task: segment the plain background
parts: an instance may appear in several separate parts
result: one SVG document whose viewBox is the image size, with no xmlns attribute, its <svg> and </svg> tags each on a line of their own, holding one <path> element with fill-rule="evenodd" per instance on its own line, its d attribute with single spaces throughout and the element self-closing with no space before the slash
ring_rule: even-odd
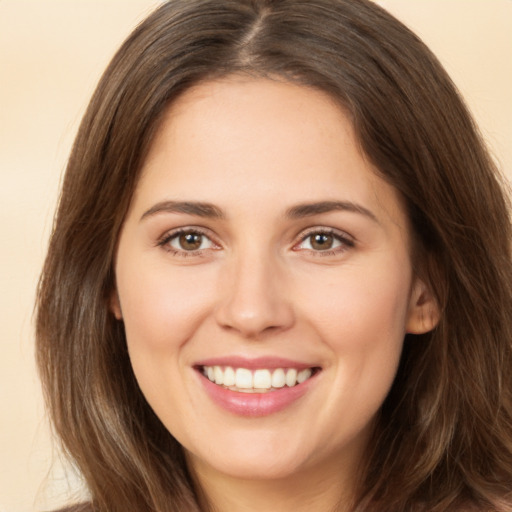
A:
<svg viewBox="0 0 512 512">
<path fill-rule="evenodd" d="M 0 265 L 0 512 L 27 512 L 54 508 L 80 493 L 79 480 L 70 469 L 63 465 L 51 441 L 34 364 L 32 318 L 35 287 L 43 260 L 62 172 L 81 116 L 98 79 L 113 53 L 132 28 L 160 3 L 156 0 L 0 0 L 0 238 L 1 242 Z M 417 32 L 441 59 L 468 102 L 502 171 L 512 179 L 512 0 L 381 0 L 380 3 Z"/>
</svg>

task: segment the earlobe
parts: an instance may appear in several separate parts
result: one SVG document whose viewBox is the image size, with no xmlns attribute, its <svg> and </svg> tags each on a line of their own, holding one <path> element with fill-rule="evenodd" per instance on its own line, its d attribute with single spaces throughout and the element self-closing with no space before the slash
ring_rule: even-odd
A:
<svg viewBox="0 0 512 512">
<path fill-rule="evenodd" d="M 412 291 L 409 306 L 408 317 L 406 325 L 406 332 L 410 334 L 424 334 L 434 329 L 438 324 L 440 317 L 440 312 L 438 303 L 429 287 L 420 279 L 416 279 Z"/>
<path fill-rule="evenodd" d="M 111 293 L 110 292 L 109 303 L 109 308 L 110 310 L 117 320 L 122 320 L 122 314 L 119 297 L 116 289 L 113 289 Z"/>
</svg>

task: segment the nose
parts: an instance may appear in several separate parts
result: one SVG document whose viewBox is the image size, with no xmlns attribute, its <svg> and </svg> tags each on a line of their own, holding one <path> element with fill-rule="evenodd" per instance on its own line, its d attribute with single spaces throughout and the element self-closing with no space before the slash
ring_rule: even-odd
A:
<svg viewBox="0 0 512 512">
<path fill-rule="evenodd" d="M 282 263 L 273 258 L 255 251 L 252 255 L 241 255 L 233 261 L 227 262 L 219 284 L 221 299 L 216 310 L 216 321 L 223 329 L 233 331 L 247 339 L 260 339 L 270 332 L 281 332 L 291 327 L 295 321 L 294 312 L 286 284 L 285 269 Z"/>
</svg>

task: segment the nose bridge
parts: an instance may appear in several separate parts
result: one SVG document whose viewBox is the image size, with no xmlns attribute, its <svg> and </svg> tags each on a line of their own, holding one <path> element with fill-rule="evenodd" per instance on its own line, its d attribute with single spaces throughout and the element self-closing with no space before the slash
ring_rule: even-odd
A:
<svg viewBox="0 0 512 512">
<path fill-rule="evenodd" d="M 265 332 L 285 329 L 293 324 L 293 308 L 287 293 L 286 278 L 282 263 L 277 256 L 267 249 L 249 244 L 236 251 L 226 263 L 219 285 L 222 298 L 217 308 L 217 320 L 222 327 L 236 331 L 245 337 L 257 337 Z"/>
</svg>

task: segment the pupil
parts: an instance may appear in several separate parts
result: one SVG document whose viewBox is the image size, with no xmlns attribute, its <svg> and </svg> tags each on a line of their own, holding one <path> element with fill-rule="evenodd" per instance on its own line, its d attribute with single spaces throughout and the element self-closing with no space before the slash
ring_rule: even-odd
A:
<svg viewBox="0 0 512 512">
<path fill-rule="evenodd" d="M 312 240 L 311 245 L 314 249 L 323 250 L 330 249 L 328 248 L 332 247 L 333 241 L 333 236 L 328 234 L 318 234 L 314 235 Z"/>
<path fill-rule="evenodd" d="M 179 238 L 180 245 L 183 249 L 188 250 L 198 250 L 201 245 L 202 239 L 202 235 L 193 233 L 181 234 Z"/>
</svg>

